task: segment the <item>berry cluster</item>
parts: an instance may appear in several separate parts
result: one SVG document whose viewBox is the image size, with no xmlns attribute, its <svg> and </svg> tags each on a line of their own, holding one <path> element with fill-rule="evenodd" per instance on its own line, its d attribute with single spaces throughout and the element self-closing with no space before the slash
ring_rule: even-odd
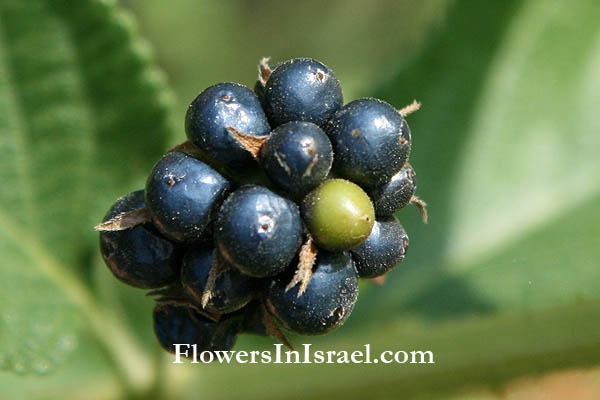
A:
<svg viewBox="0 0 600 400">
<path fill-rule="evenodd" d="M 319 61 L 304 58 L 285 61 L 272 68 L 262 59 L 254 90 L 236 83 L 220 83 L 205 89 L 190 105 L 184 122 L 188 141 L 170 150 L 154 166 L 143 190 L 135 191 L 117 200 L 100 225 L 100 249 L 107 266 L 118 279 L 131 286 L 148 289 L 155 298 L 154 329 L 160 345 L 172 352 L 174 343 L 196 344 L 199 351 L 229 350 L 239 333 L 271 335 L 288 345 L 284 330 L 311 335 L 322 334 L 340 327 L 352 311 L 358 296 L 358 278 L 381 278 L 405 258 L 409 238 L 393 213 L 413 202 L 426 218 L 425 203 L 415 196 L 415 172 L 408 162 L 412 137 L 404 116 L 419 108 L 416 102 L 399 111 L 384 101 L 372 98 L 359 99 L 344 105 L 340 83 L 332 71 Z"/>
</svg>

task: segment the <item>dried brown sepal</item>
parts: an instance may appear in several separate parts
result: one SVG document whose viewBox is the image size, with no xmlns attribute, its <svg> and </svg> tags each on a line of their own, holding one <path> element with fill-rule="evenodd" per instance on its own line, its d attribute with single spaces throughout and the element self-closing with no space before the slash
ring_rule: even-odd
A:
<svg viewBox="0 0 600 400">
<path fill-rule="evenodd" d="M 178 151 L 188 154 L 188 155 L 201 160 L 205 157 L 205 153 L 199 148 L 190 141 L 188 140 L 175 146 L 167 151 L 167 153 Z"/>
<path fill-rule="evenodd" d="M 211 321 L 218 322 L 220 321 L 222 316 L 221 314 L 217 314 L 211 313 L 205 310 L 194 304 L 191 304 L 187 306 L 191 308 L 198 314 L 201 315 L 211 320 Z M 195 313 L 191 313 L 192 318 L 198 323 L 202 323 L 205 322 L 197 319 Z"/>
<path fill-rule="evenodd" d="M 255 159 L 257 159 L 262 147 L 267 140 L 267 136 L 255 136 L 249 135 L 236 129 L 232 127 L 225 127 L 233 136 L 243 148 L 249 152 Z"/>
<path fill-rule="evenodd" d="M 185 294 L 183 293 L 182 288 L 179 284 L 173 284 L 165 287 L 152 290 L 147 293 L 146 292 L 146 296 L 151 297 L 155 297 L 164 298 L 168 297 L 171 298 L 185 298 Z"/>
<path fill-rule="evenodd" d="M 167 304 L 179 306 L 184 306 L 192 309 L 199 314 L 215 322 L 219 321 L 222 315 L 208 312 L 194 303 L 180 299 L 158 298 L 160 299 L 156 299 L 156 302 L 162 304 Z"/>
<path fill-rule="evenodd" d="M 204 309 L 212 297 L 214 287 L 219 276 L 230 268 L 222 259 L 218 252 L 215 250 L 214 261 L 209 273 L 204 291 L 202 292 L 201 305 Z"/>
<path fill-rule="evenodd" d="M 179 306 L 183 306 L 191 308 L 198 313 L 213 321 L 218 322 L 220 319 L 221 315 L 209 312 L 204 309 L 189 299 L 178 284 L 155 290 L 148 292 L 146 296 L 152 296 L 157 298 L 153 299 L 159 304 L 166 304 Z"/>
<path fill-rule="evenodd" d="M 427 203 L 423 200 L 420 198 L 416 196 L 412 196 L 410 203 L 415 205 L 418 209 L 422 217 L 423 222 L 426 224 L 428 223 L 428 215 L 426 207 L 427 207 Z"/>
<path fill-rule="evenodd" d="M 403 116 L 401 117 L 405 117 L 419 110 L 422 104 L 415 100 L 413 100 L 413 102 L 399 110 L 399 113 Z"/>
<path fill-rule="evenodd" d="M 265 305 L 265 301 L 268 302 L 268 299 L 262 302 L 262 315 L 263 323 L 266 329 L 267 334 L 277 339 L 284 345 L 291 350 L 295 350 L 293 347 L 285 335 L 267 309 L 267 305 Z"/>
<path fill-rule="evenodd" d="M 298 298 L 305 292 L 312 277 L 312 270 L 317 258 L 317 249 L 313 242 L 312 236 L 308 235 L 306 242 L 301 247 L 299 254 L 299 262 L 297 268 L 293 277 L 285 289 L 286 292 L 293 288 L 300 282 L 300 285 L 297 296 Z"/>
<path fill-rule="evenodd" d="M 270 67 L 268 63 L 270 59 L 270 57 L 264 57 L 259 61 L 258 70 L 259 70 L 258 79 L 262 86 L 265 87 L 268 80 L 273 71 Z"/>
<path fill-rule="evenodd" d="M 145 207 L 120 214 L 94 227 L 95 231 L 120 231 L 130 229 L 134 227 L 151 221 L 151 215 L 148 209 Z"/>
<path fill-rule="evenodd" d="M 368 280 L 373 283 L 379 286 L 381 286 L 384 284 L 386 277 L 386 275 L 382 275 L 374 278 L 369 278 Z"/>
</svg>

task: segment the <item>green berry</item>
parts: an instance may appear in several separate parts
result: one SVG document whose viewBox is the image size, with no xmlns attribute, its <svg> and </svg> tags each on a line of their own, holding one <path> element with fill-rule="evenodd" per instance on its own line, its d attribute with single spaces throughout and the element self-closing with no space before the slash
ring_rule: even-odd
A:
<svg viewBox="0 0 600 400">
<path fill-rule="evenodd" d="M 343 251 L 357 247 L 368 238 L 375 221 L 374 208 L 368 195 L 357 185 L 349 181 L 341 179 L 330 179 L 325 182 L 308 194 L 303 201 L 302 211 L 304 219 L 311 234 L 317 245 L 324 249 L 332 251 Z"/>
</svg>

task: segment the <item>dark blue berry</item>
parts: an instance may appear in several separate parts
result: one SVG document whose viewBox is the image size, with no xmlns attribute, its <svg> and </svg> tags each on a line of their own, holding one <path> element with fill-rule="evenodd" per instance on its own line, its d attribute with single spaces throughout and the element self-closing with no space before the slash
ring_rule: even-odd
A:
<svg viewBox="0 0 600 400">
<path fill-rule="evenodd" d="M 271 131 L 265 114 L 257 97 L 253 91 L 245 86 L 233 83 L 220 83 L 204 90 L 191 104 L 188 109 L 185 120 L 186 133 L 190 141 L 214 158 L 232 167 L 250 166 L 253 161 L 251 156 L 240 145 L 227 128 L 230 127 L 245 134 L 255 136 L 265 136 Z"/>
<path fill-rule="evenodd" d="M 369 193 L 373 203 L 377 217 L 387 217 L 391 216 L 396 212 L 408 205 L 413 197 L 416 189 L 416 177 L 415 172 L 411 166 L 407 163 L 402 169 L 393 176 L 389 181 L 374 189 Z"/>
<path fill-rule="evenodd" d="M 217 246 L 222 256 L 231 264 L 247 275 L 258 277 L 266 277 L 275 275 L 284 270 L 296 254 L 302 242 L 302 224 L 299 209 L 293 202 L 280 196 L 261 186 L 255 185 L 246 185 L 231 194 L 223 204 L 219 212 L 215 227 L 215 238 Z"/>
<path fill-rule="evenodd" d="M 316 264 L 313 268 L 313 274 L 305 292 L 298 298 L 299 285 L 286 292 L 286 287 L 290 280 L 289 274 L 283 274 L 273 280 L 268 288 L 266 302 L 270 312 L 279 320 L 285 328 L 300 334 L 323 334 L 333 330 L 342 325 L 353 310 L 358 294 L 357 273 L 350 253 L 346 252 L 331 253 L 320 251 L 317 256 Z"/>
<path fill-rule="evenodd" d="M 359 277 L 364 278 L 373 278 L 385 274 L 394 268 L 404 259 L 409 242 L 407 234 L 400 223 L 395 217 L 376 221 L 370 234 L 366 241 L 356 248 L 351 251 L 355 262 Z"/>
<path fill-rule="evenodd" d="M 332 71 L 325 65 L 315 60 L 307 58 L 299 58 L 284 62 L 275 69 L 267 81 L 264 91 L 264 105 L 266 114 L 272 126 L 276 127 L 284 123 L 292 121 L 306 121 L 322 126 L 343 103 L 343 97 L 340 82 Z"/>
<path fill-rule="evenodd" d="M 182 152 L 172 152 L 166 154 L 154 167 L 146 182 L 146 203 L 152 215 L 154 223 L 162 233 L 174 240 L 185 242 L 197 242 L 204 239 L 206 229 L 230 185 L 227 179 L 203 162 Z"/>
<path fill-rule="evenodd" d="M 253 88 L 256 95 L 261 105 L 261 107 L 264 103 L 264 98 L 265 88 L 261 82 L 259 81 L 261 80 L 257 80 Z"/>
<path fill-rule="evenodd" d="M 409 157 L 411 142 L 411 135 L 408 125 L 399 112 L 386 102 L 372 98 L 364 98 L 349 103 L 336 112 L 328 124 L 327 131 L 332 143 L 335 155 L 334 168 L 339 175 L 365 187 L 374 187 L 385 183 L 396 173 L 400 170 Z"/>
<path fill-rule="evenodd" d="M 231 313 L 245 306 L 252 298 L 254 291 L 254 279 L 244 275 L 234 268 L 229 268 L 218 275 L 212 292 L 212 296 L 204 308 L 208 311 L 213 313 L 220 314 Z M 215 256 L 215 249 L 211 248 L 192 248 L 186 252 L 183 261 L 181 275 L 181 282 L 187 293 L 197 303 L 201 303 L 202 298 L 207 282 L 210 270 L 213 268 Z"/>
<path fill-rule="evenodd" d="M 318 186 L 325 178 L 330 171 L 333 160 L 332 146 L 326 134 L 315 124 L 308 122 L 293 121 L 284 124 L 274 129 L 262 148 L 260 155 L 261 163 L 268 177 L 281 188 L 294 195 L 303 195 Z"/>
<path fill-rule="evenodd" d="M 205 351 L 222 351 L 231 349 L 234 345 L 237 334 L 241 326 L 239 322 L 223 319 L 218 322 L 213 321 L 205 317 L 188 307 L 168 304 L 158 304 L 154 309 L 153 313 L 154 331 L 160 345 L 167 351 L 175 353 L 175 344 L 196 344 L 198 353 Z M 192 356 L 191 348 L 182 347 L 182 351 L 188 349 L 188 357 Z"/>
<path fill-rule="evenodd" d="M 151 224 L 142 224 L 126 230 L 116 231 L 101 231 L 100 236 L 100 248 L 103 259 L 113 274 L 120 280 L 129 285 L 140 288 L 158 288 L 169 284 L 176 280 L 179 272 L 180 252 L 174 244 L 160 235 Z M 122 213 L 131 211 L 145 207 L 144 191 L 140 190 L 129 194 L 117 200 L 104 217 L 104 222 Z"/>
</svg>

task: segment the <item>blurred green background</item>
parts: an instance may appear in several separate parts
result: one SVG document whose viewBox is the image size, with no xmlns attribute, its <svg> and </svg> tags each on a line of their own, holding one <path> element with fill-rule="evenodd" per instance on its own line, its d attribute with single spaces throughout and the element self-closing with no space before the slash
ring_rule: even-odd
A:
<svg viewBox="0 0 600 400">
<path fill-rule="evenodd" d="M 600 398 L 600 372 L 569 376 L 560 390 L 548 384 L 539 394 L 506 392 L 506 382 L 557 370 L 595 367 L 600 361 L 600 259 L 598 252 L 600 229 L 600 3 L 593 0 L 424 1 L 352 0 L 288 2 L 260 1 L 58 0 L 0 0 L 0 369 L 0 398 L 72 399 L 161 398 L 263 399 L 429 398 L 474 399 L 519 398 Z M 115 198 L 141 187 L 151 167 L 167 148 L 184 140 L 183 117 L 188 103 L 205 87 L 224 80 L 254 85 L 258 60 L 266 55 L 276 62 L 295 57 L 313 57 L 333 68 L 342 83 L 346 102 L 362 96 L 377 96 L 400 108 L 417 98 L 424 107 L 408 118 L 413 134 L 412 164 L 418 173 L 418 194 L 429 202 L 430 224 L 422 225 L 417 210 L 409 207 L 398 214 L 412 241 L 408 256 L 381 287 L 364 282 L 355 311 L 342 329 L 323 337 L 292 337 L 293 343 L 313 343 L 316 349 L 353 351 L 370 342 L 374 350 L 427 349 L 435 353 L 436 365 L 171 365 L 172 358 L 157 347 L 151 328 L 152 300 L 114 280 L 99 258 L 94 227 Z M 242 336 L 236 349 L 269 349 L 273 340 Z"/>
</svg>

